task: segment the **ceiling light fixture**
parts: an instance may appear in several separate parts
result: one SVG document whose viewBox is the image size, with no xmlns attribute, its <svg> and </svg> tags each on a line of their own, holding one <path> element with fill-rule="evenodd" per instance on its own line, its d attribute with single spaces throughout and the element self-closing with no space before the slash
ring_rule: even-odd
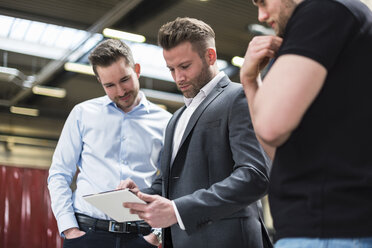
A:
<svg viewBox="0 0 372 248">
<path fill-rule="evenodd" d="M 27 108 L 12 106 L 10 108 L 10 112 L 16 114 L 26 115 L 31 116 L 38 116 L 39 114 L 39 110 L 37 109 Z"/>
<path fill-rule="evenodd" d="M 75 72 L 90 75 L 95 75 L 93 71 L 93 70 L 92 66 L 84 64 L 79 63 L 67 62 L 66 64 L 65 62 L 64 69 L 67 71 Z"/>
<path fill-rule="evenodd" d="M 241 67 L 242 67 L 242 66 L 244 62 L 244 58 L 238 56 L 234 56 L 231 61 L 231 62 L 234 66 Z"/>
<path fill-rule="evenodd" d="M 32 88 L 32 91 L 34 94 L 47 96 L 59 98 L 64 98 L 66 95 L 66 90 L 62 88 L 51 87 L 47 86 L 39 85 L 37 85 Z"/>
<path fill-rule="evenodd" d="M 248 30 L 254 35 L 275 35 L 275 31 L 271 28 L 266 27 L 260 24 L 251 24 L 249 25 L 248 26 Z"/>
<path fill-rule="evenodd" d="M 120 39 L 122 39 L 130 41 L 142 43 L 146 41 L 146 39 L 144 36 L 136 34 L 126 32 L 112 29 L 106 28 L 103 31 L 103 35 L 106 37 Z"/>
</svg>

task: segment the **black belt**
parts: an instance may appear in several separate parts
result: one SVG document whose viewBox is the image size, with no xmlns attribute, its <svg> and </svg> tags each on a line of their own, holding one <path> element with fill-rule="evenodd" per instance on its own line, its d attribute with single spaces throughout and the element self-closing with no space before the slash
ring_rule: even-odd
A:
<svg viewBox="0 0 372 248">
<path fill-rule="evenodd" d="M 130 222 L 122 222 L 124 223 L 114 221 L 97 219 L 81 214 L 75 213 L 78 223 L 82 225 L 95 227 L 96 229 L 117 233 L 132 233 L 146 235 L 150 233 L 151 231 L 151 226 L 149 226 L 146 222 L 142 221 Z"/>
</svg>

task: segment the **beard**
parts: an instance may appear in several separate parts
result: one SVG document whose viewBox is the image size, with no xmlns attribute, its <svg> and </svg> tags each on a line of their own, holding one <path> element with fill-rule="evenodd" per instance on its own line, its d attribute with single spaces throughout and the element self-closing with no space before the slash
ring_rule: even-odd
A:
<svg viewBox="0 0 372 248">
<path fill-rule="evenodd" d="M 120 99 L 120 97 L 116 97 L 114 100 L 114 101 L 118 107 L 125 111 L 125 110 L 130 109 L 137 103 L 139 90 L 130 90 L 132 91 L 128 92 L 123 96 L 121 97 L 126 97 L 129 96 L 129 98 L 125 100 L 124 101 Z"/>
<path fill-rule="evenodd" d="M 284 34 L 288 21 L 290 18 L 295 8 L 297 7 L 298 3 L 297 3 L 293 0 L 287 0 L 282 3 L 281 10 L 279 13 L 278 19 L 277 22 L 277 30 L 275 30 L 277 36 L 282 37 L 284 36 Z"/>
<path fill-rule="evenodd" d="M 183 92 L 183 95 L 187 98 L 194 98 L 200 91 L 200 89 L 204 87 L 208 82 L 212 80 L 213 76 L 212 72 L 209 70 L 209 66 L 206 62 L 204 58 L 202 58 L 202 62 L 203 62 L 202 68 L 199 74 L 196 78 L 190 80 L 187 84 L 191 85 L 190 90 L 188 91 Z"/>
</svg>

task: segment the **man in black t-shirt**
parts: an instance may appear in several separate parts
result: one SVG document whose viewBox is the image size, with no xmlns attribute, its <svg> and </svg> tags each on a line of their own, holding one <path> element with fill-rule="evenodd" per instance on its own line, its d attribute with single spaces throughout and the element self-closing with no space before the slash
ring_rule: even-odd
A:
<svg viewBox="0 0 372 248">
<path fill-rule="evenodd" d="M 274 158 L 269 194 L 270 204 L 276 232 L 276 247 L 351 247 L 355 243 L 357 247 L 372 247 L 372 149 L 372 13 L 364 4 L 357 0 L 258 0 L 253 2 L 259 9 L 259 21 L 268 23 L 276 32 L 277 36 L 257 36 L 250 42 L 240 74 L 247 98 L 256 134 L 267 152 Z M 276 59 L 261 85 L 259 74 L 271 58 Z"/>
</svg>

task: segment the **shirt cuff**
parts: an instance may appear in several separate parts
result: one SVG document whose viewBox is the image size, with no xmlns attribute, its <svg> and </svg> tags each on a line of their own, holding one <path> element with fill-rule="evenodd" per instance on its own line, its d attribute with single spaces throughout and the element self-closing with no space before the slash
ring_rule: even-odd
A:
<svg viewBox="0 0 372 248">
<path fill-rule="evenodd" d="M 79 228 L 76 218 L 74 214 L 66 214 L 62 216 L 57 220 L 58 227 L 61 237 L 65 237 L 63 233 L 65 230 L 76 227 L 77 228 Z"/>
<path fill-rule="evenodd" d="M 183 223 L 177 208 L 175 202 L 173 201 L 171 201 L 176 215 L 177 220 L 179 225 L 182 230 L 185 230 L 185 227 Z"/>
</svg>

